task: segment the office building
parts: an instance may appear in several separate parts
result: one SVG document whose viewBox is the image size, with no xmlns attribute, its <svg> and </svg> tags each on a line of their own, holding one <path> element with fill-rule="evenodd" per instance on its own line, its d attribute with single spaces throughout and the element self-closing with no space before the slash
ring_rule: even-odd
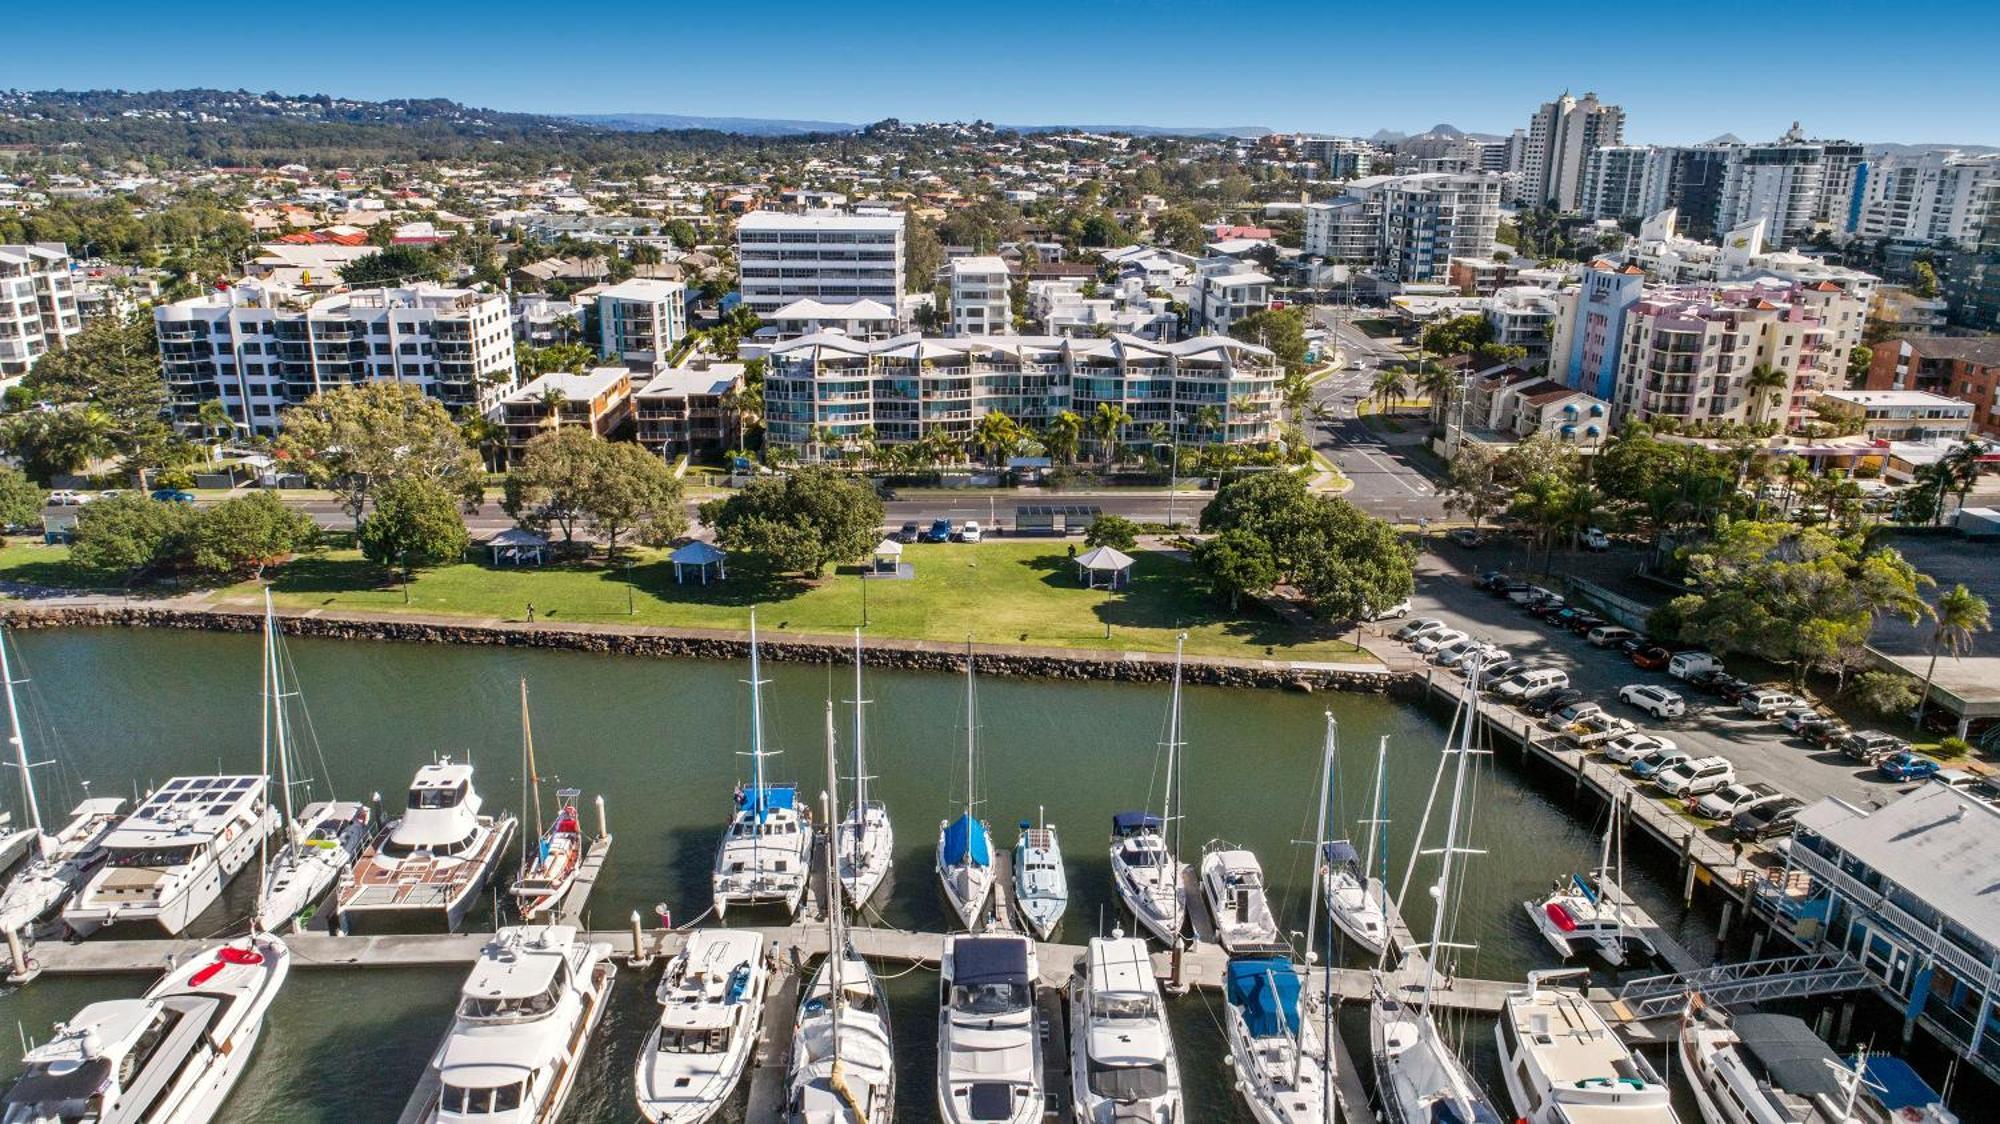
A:
<svg viewBox="0 0 2000 1124">
<path fill-rule="evenodd" d="M 60 243 L 0 245 L 0 378 L 16 379 L 25 374 L 44 353 L 61 348 L 67 339 L 81 331 L 81 317 L 71 276 L 72 266 L 66 247 Z"/>
<path fill-rule="evenodd" d="M 947 264 L 950 320 L 952 334 L 958 336 L 977 336 L 1011 334 L 1011 276 L 1006 261 L 999 256 L 981 256 L 958 257 Z"/>
<path fill-rule="evenodd" d="M 852 214 L 824 211 L 797 213 L 754 211 L 737 220 L 737 238 L 740 291 L 744 304 L 761 317 L 803 298 L 831 304 L 870 300 L 896 308 L 905 289 L 903 214 Z"/>
<path fill-rule="evenodd" d="M 1856 390 L 1829 390 L 1820 394 L 1813 407 L 1822 417 L 1850 417 L 1860 424 L 1860 435 L 1874 441 L 1952 445 L 1964 440 L 1973 427 L 1973 404 L 1920 390 Z"/>
<path fill-rule="evenodd" d="M 1578 100 L 1566 92 L 1559 99 L 1542 105 L 1530 122 L 1523 151 L 1519 201 L 1530 207 L 1548 206 L 1560 212 L 1576 212 L 1582 200 L 1585 170 L 1590 153 L 1599 147 L 1622 145 L 1624 114 L 1620 107 L 1601 103 L 1593 92 Z"/>
<path fill-rule="evenodd" d="M 598 292 L 595 304 L 601 354 L 613 357 L 641 372 L 666 365 L 675 346 L 687 333 L 685 285 L 677 282 L 634 278 Z"/>
</svg>

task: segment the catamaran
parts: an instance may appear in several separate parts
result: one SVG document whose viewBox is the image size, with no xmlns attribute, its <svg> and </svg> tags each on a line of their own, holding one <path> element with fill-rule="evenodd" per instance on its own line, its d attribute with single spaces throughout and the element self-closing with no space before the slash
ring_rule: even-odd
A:
<svg viewBox="0 0 2000 1124">
<path fill-rule="evenodd" d="M 1230 955 L 1270 952 L 1281 945 L 1281 935 L 1269 903 L 1267 887 L 1261 865 L 1253 852 L 1216 840 L 1204 847 L 1200 868 L 1202 894 L 1214 923 L 1217 943 Z"/>
<path fill-rule="evenodd" d="M 870 901 L 881 888 L 893 863 L 894 833 L 885 803 L 870 798 L 871 775 L 867 765 L 864 710 L 869 701 L 864 695 L 862 679 L 863 655 L 860 629 L 854 630 L 854 704 L 853 757 L 855 799 L 842 820 L 835 844 L 840 886 L 848 904 L 857 910 Z"/>
<path fill-rule="evenodd" d="M 1175 1048 L 1145 939 L 1114 934 L 1111 938 L 1093 938 L 1071 982 L 1071 1068 L 1072 1096 L 1079 1124 L 1184 1124 L 1181 1077 Z"/>
<path fill-rule="evenodd" d="M 537 838 L 530 848 L 524 833 L 520 870 L 510 890 L 525 920 L 533 921 L 555 911 L 572 888 L 591 846 L 579 819 L 578 800 L 582 792 L 574 788 L 559 788 L 556 794 L 556 812 L 552 821 L 544 822 L 541 792 L 542 779 L 537 769 L 528 708 L 526 679 L 520 682 L 524 763 L 524 804 L 533 801 Z"/>
<path fill-rule="evenodd" d="M 482 815 L 482 799 L 473 786 L 474 767 L 444 759 L 418 769 L 408 792 L 404 815 L 392 822 L 342 878 L 336 901 L 337 921 L 346 930 L 368 918 L 429 915 L 443 918 L 447 929 L 454 932 L 491 879 L 518 822 L 512 814 Z"/>
<path fill-rule="evenodd" d="M 990 828 L 977 815 L 976 729 L 977 718 L 972 647 L 968 640 L 966 655 L 965 750 L 966 754 L 965 805 L 958 818 L 941 821 L 936 852 L 936 868 L 945 896 L 964 929 L 975 932 L 982 928 L 988 900 L 993 890 L 994 877 Z"/>
<path fill-rule="evenodd" d="M 947 1124 L 1039 1124 L 1044 1115 L 1042 1039 L 1036 1007 L 1036 951 L 1033 939 L 1019 933 L 951 934 L 945 938 L 940 971 L 940 999 L 937 1074 L 938 1118 Z"/>
<path fill-rule="evenodd" d="M 656 992 L 661 1014 L 639 1052 L 635 1079 L 639 1112 L 651 1124 L 703 1124 L 727 1104 L 746 1069 L 759 1037 L 769 977 L 760 934 L 745 930 L 699 929 L 689 934 L 685 948 L 669 962 Z"/>
<path fill-rule="evenodd" d="M 106 926 L 127 922 L 151 922 L 176 935 L 220 896 L 225 885 L 257 856 L 261 843 L 277 825 L 277 816 L 265 799 L 266 777 L 259 774 L 175 777 L 152 793 L 105 837 L 106 862 L 66 906 L 61 916 L 73 931 L 86 936 Z"/>
<path fill-rule="evenodd" d="M 1012 874 L 1015 907 L 1023 923 L 1041 940 L 1049 940 L 1059 924 L 1069 902 L 1066 875 L 1056 827 L 1047 822 L 1045 814 L 1039 814 L 1039 823 L 1023 820 L 1018 824 L 1020 833 L 1013 853 Z"/>
<path fill-rule="evenodd" d="M 417 1090 L 415 1118 L 425 1124 L 446 1124 L 475 1118 L 493 1124 L 554 1124 L 578 1077 L 591 1035 L 602 1018 L 617 970 L 610 945 L 587 942 L 573 926 L 505 926 L 485 945 L 461 989 L 458 1008 L 445 1039 L 431 1059 Z"/>
<path fill-rule="evenodd" d="M 285 700 L 301 698 L 296 674 L 285 651 L 267 587 L 265 597 L 263 681 L 265 689 L 265 713 L 261 738 L 266 778 L 271 776 L 270 763 L 275 759 L 277 785 L 280 793 L 282 846 L 265 857 L 256 921 L 261 930 L 274 933 L 301 922 L 358 858 L 373 827 L 368 807 L 356 801 L 314 801 L 297 811 L 294 807 L 294 788 L 311 783 L 295 776 L 296 747 Z"/>
<path fill-rule="evenodd" d="M 1371 876 L 1378 845 L 1380 827 L 1386 822 L 1381 816 L 1387 736 L 1383 736 L 1379 744 L 1375 786 L 1366 857 L 1357 853 L 1350 840 L 1332 840 L 1322 848 L 1321 859 L 1325 893 L 1331 919 L 1346 935 L 1379 961 L 1390 941 L 1384 880 Z"/>
<path fill-rule="evenodd" d="M 1181 943 L 1185 916 L 1184 865 L 1176 859 L 1181 832 L 1174 811 L 1179 775 L 1179 756 L 1181 749 L 1182 652 L 1186 636 L 1177 637 L 1166 745 L 1166 765 L 1162 814 L 1156 817 L 1145 811 L 1127 811 L 1114 814 L 1110 851 L 1112 874 L 1118 895 L 1143 928 L 1171 946 Z"/>
<path fill-rule="evenodd" d="M 277 936 L 261 935 L 233 940 L 211 951 L 195 955 L 161 978 L 140 997 L 91 1003 L 57 1028 L 56 1038 L 26 1052 L 23 1073 L 0 1101 L 0 1122 L 7 1124 L 204 1124 L 216 1118 L 254 1051 L 270 1004 L 287 979 L 291 953 Z"/>
<path fill-rule="evenodd" d="M 1543 981 L 1566 975 L 1582 975 L 1586 970 L 1529 973 L 1525 989 L 1508 993 L 1495 1029 L 1502 1070 L 1518 1119 L 1533 1124 L 1678 1124 L 1667 1085 L 1640 1053 L 1627 1047 L 1589 1000 L 1577 989 L 1545 986 Z"/>
<path fill-rule="evenodd" d="M 1635 908 L 1626 903 L 1614 870 L 1613 848 L 1623 808 L 1615 805 L 1609 812 L 1595 884 L 1579 873 L 1557 883 L 1543 900 L 1523 902 L 1528 915 L 1551 946 L 1566 960 L 1577 953 L 1579 946 L 1594 951 L 1611 965 L 1622 966 L 1634 954 L 1652 960 L 1658 955 Z M 1619 840 L 1618 866 L 1622 866 L 1622 840 Z"/>
<path fill-rule="evenodd" d="M 45 830 L 15 693 L 20 681 L 15 680 L 7 649 L 9 637 L 0 629 L 0 675 L 9 721 L 8 734 L 18 771 L 31 834 L 27 861 L 12 875 L 0 893 L 0 930 L 10 942 L 18 942 L 18 934 L 60 910 L 106 861 L 103 840 L 119 822 L 126 801 L 115 798 L 85 798 L 72 813 L 70 822 L 51 836 Z"/>
<path fill-rule="evenodd" d="M 1444 952 L 1469 948 L 1449 940 L 1449 927 L 1455 911 L 1452 899 L 1463 876 L 1458 858 L 1476 853 L 1461 838 L 1462 813 L 1467 796 L 1467 776 L 1474 754 L 1472 735 L 1478 724 L 1477 666 L 1468 670 L 1458 715 L 1457 748 L 1447 744 L 1431 789 L 1433 802 L 1447 765 L 1455 764 L 1450 806 L 1438 877 L 1429 890 L 1435 909 L 1429 943 L 1423 952 L 1406 954 L 1403 967 L 1392 975 L 1376 971 L 1369 1020 L 1378 1098 L 1389 1124 L 1424 1124 L 1447 1117 L 1468 1124 L 1498 1124 L 1499 1117 L 1434 1018 L 1431 1006 Z M 1414 852 L 1403 884 L 1405 892 L 1422 850 L 1420 845 Z M 1421 841 L 1430 816 L 1428 806 L 1417 836 Z M 1411 966 L 1411 956 L 1421 956 L 1421 963 Z"/>
<path fill-rule="evenodd" d="M 752 730 L 752 778 L 749 786 L 737 785 L 730 824 L 718 846 L 712 876 L 713 905 L 719 918 L 733 905 L 781 905 L 789 915 L 796 913 L 809 887 L 813 828 L 809 809 L 798 805 L 796 785 L 768 783 L 765 772 L 762 690 L 755 610 L 750 617 L 750 679 Z"/>
<path fill-rule="evenodd" d="M 892 1124 L 895 1108 L 894 1049 L 886 997 L 870 965 L 854 951 L 844 935 L 844 910 L 825 910 L 829 953 L 801 997 L 788 1071 L 785 1124 Z M 825 734 L 829 749 L 828 799 L 837 806 L 828 809 L 827 822 L 840 822 L 836 779 L 832 766 L 833 721 L 829 706 Z M 827 874 L 834 879 L 833 860 L 829 852 Z"/>
<path fill-rule="evenodd" d="M 1805 1022 L 1791 1015 L 1755 1012 L 1731 1015 L 1692 1000 L 1678 1035 L 1678 1053 L 1705 1124 L 1957 1124 L 1958 1117 L 1944 1107 L 1940 1096 L 1900 1058 L 1859 1053 L 1851 1065 L 1837 1056 Z"/>
</svg>

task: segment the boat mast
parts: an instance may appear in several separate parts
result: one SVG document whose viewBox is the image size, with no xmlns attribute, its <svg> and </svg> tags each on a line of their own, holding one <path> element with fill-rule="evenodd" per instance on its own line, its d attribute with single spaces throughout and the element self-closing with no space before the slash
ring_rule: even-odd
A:
<svg viewBox="0 0 2000 1124">
<path fill-rule="evenodd" d="M 1313 844 L 1314 860 L 1310 882 L 1305 949 L 1305 959 L 1308 966 L 1314 964 L 1317 954 L 1316 945 L 1317 923 L 1320 906 L 1321 877 L 1319 864 L 1324 857 L 1328 836 L 1327 823 L 1331 784 L 1337 756 L 1337 722 L 1329 709 L 1325 714 L 1325 734 L 1320 770 L 1316 829 Z M 1301 1012 L 1296 1031 L 1292 1072 L 1292 1089 L 1297 1090 L 1304 1059 L 1304 1018 Z M 1329 963 L 1321 966 L 1329 974 L 1332 967 Z"/>
<path fill-rule="evenodd" d="M 1186 635 L 1182 633 L 1177 636 L 1170 705 L 1165 786 L 1162 820 L 1162 840 L 1167 842 L 1170 855 L 1179 856 L 1180 835 L 1173 812 L 1177 779 L 1178 755 L 1181 743 L 1181 714 L 1183 651 Z"/>
<path fill-rule="evenodd" d="M 967 781 L 965 814 L 969 817 L 973 815 L 975 804 L 975 708 L 974 685 L 974 659 L 972 641 L 969 635 L 966 645 L 966 755 Z"/>
<path fill-rule="evenodd" d="M 544 816 L 540 792 L 540 783 L 532 739 L 527 683 L 524 676 L 519 682 L 519 686 L 524 765 L 523 784 L 524 789 L 523 798 L 524 808 L 532 797 L 535 815 L 535 831 L 534 838 L 538 844 L 545 834 Z M 522 839 L 523 868 L 528 865 L 529 851 L 528 839 L 524 832 Z"/>
<path fill-rule="evenodd" d="M 284 712 L 284 688 L 282 663 L 279 657 L 279 633 L 268 587 L 264 591 L 266 603 L 266 656 L 272 704 L 271 715 L 271 731 L 274 738 L 284 820 L 284 832 L 288 844 L 298 843 L 289 770 L 289 750 Z"/>
<path fill-rule="evenodd" d="M 6 635 L 0 632 L 0 680 L 4 680 L 6 704 L 9 722 L 9 737 L 15 752 L 16 762 L 21 774 L 23 791 L 32 827 L 36 834 L 35 843 L 39 850 L 43 845 L 43 826 L 36 793 L 32 779 L 31 766 L 27 758 L 15 691 L 16 682 L 13 678 L 6 651 Z"/>
<path fill-rule="evenodd" d="M 1365 897 L 1367 890 L 1366 884 L 1374 869 L 1378 845 L 1380 829 L 1389 822 L 1382 815 L 1385 783 L 1387 735 L 1382 735 L 1378 744 L 1377 765 L 1371 813 L 1371 817 L 1367 820 L 1369 831 L 1366 856 L 1362 873 L 1362 890 Z M 1386 900 L 1387 855 L 1385 849 L 1383 856 L 1382 893 Z"/>
<path fill-rule="evenodd" d="M 841 1010 L 844 1000 L 842 973 L 845 956 L 841 934 L 841 910 L 837 897 L 839 890 L 834 846 L 827 846 L 826 851 L 826 876 L 829 901 L 825 910 L 828 938 L 828 1007 L 830 1022 L 831 1066 L 829 1072 L 829 1085 L 839 1094 L 849 1098 L 842 1073 L 840 1040 Z M 829 832 L 838 830 L 837 780 L 834 764 L 835 747 L 832 701 L 826 703 L 825 732 L 828 793 L 825 799 L 828 803 L 825 810 Z M 856 1105 L 857 1120 L 862 1118 Z"/>
<path fill-rule="evenodd" d="M 763 761 L 763 724 L 760 669 L 755 609 L 750 613 L 750 675 L 752 724 L 753 804 L 759 824 L 764 820 L 765 804 Z"/>
<path fill-rule="evenodd" d="M 862 682 L 863 656 L 861 630 L 857 627 L 854 631 L 854 764 L 856 788 L 857 839 L 861 836 L 867 807 L 869 778 L 866 765 L 864 707 L 868 700 L 864 699 Z"/>
<path fill-rule="evenodd" d="M 1450 908 L 1449 897 L 1455 857 L 1461 853 L 1476 853 L 1459 846 L 1460 814 L 1465 792 L 1466 764 L 1473 751 L 1471 744 L 1472 732 L 1477 720 L 1477 686 L 1478 668 L 1475 664 L 1466 677 L 1464 712 L 1460 728 L 1446 833 L 1438 878 L 1432 889 L 1435 909 L 1427 958 L 1422 1010 L 1428 1015 L 1433 997 L 1440 951 L 1447 947 L 1455 948 L 1464 947 L 1443 939 Z"/>
</svg>

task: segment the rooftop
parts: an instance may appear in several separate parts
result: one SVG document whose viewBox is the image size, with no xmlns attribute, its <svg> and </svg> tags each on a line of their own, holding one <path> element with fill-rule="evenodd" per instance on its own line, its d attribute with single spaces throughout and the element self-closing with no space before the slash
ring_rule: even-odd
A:
<svg viewBox="0 0 2000 1124">
<path fill-rule="evenodd" d="M 2000 336 L 1951 337 L 1943 336 L 1910 336 L 1886 341 L 1880 346 L 1887 347 L 1906 342 L 1915 354 L 1925 358 L 1962 360 L 1988 366 L 2000 366 Z"/>
<path fill-rule="evenodd" d="M 1978 938 L 2000 946 L 2000 830 L 2000 810 L 1944 784 L 1924 783 L 1899 799 L 1871 812 L 1834 798 L 1823 799 L 1798 815 L 1799 829 L 1812 832 L 1872 868 Z"/>
<path fill-rule="evenodd" d="M 507 402 L 538 402 L 544 393 L 552 389 L 559 390 L 568 401 L 588 401 L 611 389 L 622 379 L 629 379 L 631 373 L 628 368 L 620 366 L 597 367 L 586 373 L 553 372 L 542 375 L 506 396 Z"/>
<path fill-rule="evenodd" d="M 738 229 L 763 231 L 811 229 L 862 231 L 901 231 L 904 226 L 904 217 L 900 215 L 857 215 L 828 211 L 795 213 L 767 210 L 758 210 L 745 215 L 738 221 Z"/>
<path fill-rule="evenodd" d="M 631 279 L 599 291 L 598 295 L 600 299 L 608 298 L 636 302 L 654 303 L 684 299 L 686 288 L 681 282 L 647 279 Z"/>
<path fill-rule="evenodd" d="M 685 397 L 693 395 L 721 395 L 744 380 L 745 365 L 741 363 L 714 363 L 704 367 L 678 367 L 659 371 L 642 387 L 635 390 L 635 397 Z"/>
<path fill-rule="evenodd" d="M 1865 407 L 1917 407 L 1954 409 L 1970 414 L 1971 404 L 1960 400 L 1921 391 L 1903 390 L 1832 390 L 1823 392 L 1823 396 Z"/>
</svg>

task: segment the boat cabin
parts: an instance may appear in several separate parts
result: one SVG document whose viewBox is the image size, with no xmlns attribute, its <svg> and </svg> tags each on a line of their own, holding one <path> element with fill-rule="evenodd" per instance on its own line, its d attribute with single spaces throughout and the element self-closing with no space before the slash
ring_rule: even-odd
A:
<svg viewBox="0 0 2000 1124">
<path fill-rule="evenodd" d="M 423 767 L 416 775 L 409 790 L 404 813 L 381 846 L 382 853 L 395 858 L 420 850 L 441 856 L 451 856 L 473 848 L 479 840 L 481 799 L 472 786 L 473 768 L 467 764 L 456 764 L 447 759 Z"/>
</svg>

